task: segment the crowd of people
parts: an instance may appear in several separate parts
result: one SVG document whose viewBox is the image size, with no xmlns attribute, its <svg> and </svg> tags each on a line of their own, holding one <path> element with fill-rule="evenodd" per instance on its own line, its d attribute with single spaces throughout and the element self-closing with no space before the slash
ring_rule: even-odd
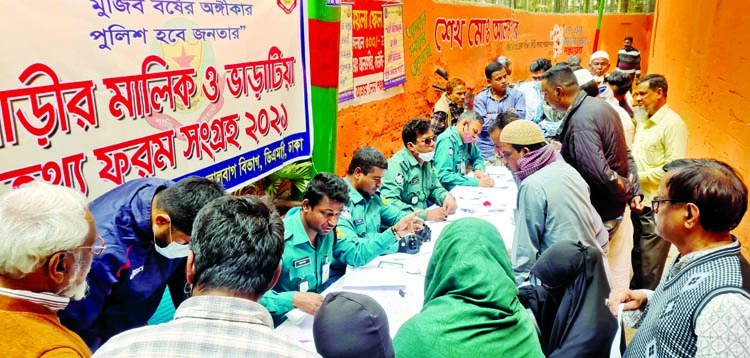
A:
<svg viewBox="0 0 750 358">
<path fill-rule="evenodd" d="M 0 196 L 0 325 L 11 339 L 0 340 L 0 350 L 10 356 L 133 357 L 137 356 L 392 357 L 609 357 L 613 348 L 628 357 L 744 356 L 750 349 L 750 267 L 732 230 L 738 226 L 749 205 L 746 185 L 730 165 L 711 159 L 685 159 L 688 132 L 683 121 L 667 104 L 668 80 L 659 74 L 640 75 L 640 56 L 628 37 L 611 74 L 608 54 L 600 50 L 591 55 L 587 70 L 575 56 L 563 64 L 540 58 L 529 64 L 532 79 L 512 86 L 510 59 L 503 56 L 485 67 L 487 86 L 476 94 L 473 108 L 465 108 L 466 82 L 452 77 L 429 119 L 408 119 L 402 129 L 403 148 L 388 159 L 379 149 L 367 146 L 356 150 L 344 178 L 320 172 L 308 182 L 301 205 L 281 217 L 267 197 L 227 195 L 220 184 L 194 176 L 176 182 L 152 178 L 129 181 L 89 202 L 72 189 L 36 181 Z M 509 253 L 498 230 L 489 222 L 475 218 L 460 219 L 447 225 L 436 242 L 425 276 L 423 308 L 396 332 L 390 332 L 386 311 L 371 297 L 350 292 L 322 293 L 351 266 L 364 266 L 381 255 L 408 251 L 414 233 L 429 237 L 429 222 L 445 221 L 458 207 L 450 190 L 457 186 L 494 187 L 486 167 L 506 165 L 518 185 L 513 244 Z M 293 308 L 315 317 L 313 332 L 317 353 L 275 330 Z M 168 288 L 176 309 L 172 322 L 146 326 Z M 627 348 L 617 318 L 621 309 L 624 323 L 638 329 Z M 666 266 L 670 244 L 680 253 Z"/>
</svg>

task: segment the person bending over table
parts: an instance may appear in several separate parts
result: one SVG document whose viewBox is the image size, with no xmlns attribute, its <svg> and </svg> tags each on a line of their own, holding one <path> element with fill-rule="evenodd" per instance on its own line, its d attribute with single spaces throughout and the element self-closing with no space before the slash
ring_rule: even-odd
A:
<svg viewBox="0 0 750 358">
<path fill-rule="evenodd" d="M 473 111 L 469 110 L 465 112 L 460 116 L 456 126 L 451 126 L 438 138 L 435 151 L 434 165 L 438 173 L 438 179 L 446 190 L 450 190 L 459 185 L 464 186 L 494 187 L 494 180 L 485 173 L 485 162 L 476 146 L 477 135 L 482 131 L 483 118 Z M 474 177 L 466 177 L 467 171 L 473 170 Z"/>
<path fill-rule="evenodd" d="M 284 232 L 285 247 L 282 263 L 282 271 L 278 282 L 260 301 L 272 315 L 275 325 L 282 323 L 285 314 L 295 307 L 308 314 L 314 315 L 322 303 L 324 297 L 320 295 L 330 278 L 330 267 L 334 257 L 341 258 L 342 263 L 357 266 L 364 266 L 381 253 L 369 247 L 381 245 L 375 241 L 350 241 L 346 238 L 338 238 L 340 230 L 336 226 L 345 207 L 350 201 L 349 190 L 344 180 L 330 173 L 319 173 L 308 183 L 301 207 L 291 209 L 284 220 L 285 234 Z M 407 225 L 403 230 L 413 231 L 415 227 Z"/>
<path fill-rule="evenodd" d="M 402 131 L 402 139 L 405 147 L 395 154 L 388 162 L 389 170 L 383 178 L 382 195 L 388 202 L 402 210 L 409 213 L 422 210 L 418 216 L 429 221 L 444 221 L 449 214 L 453 214 L 457 208 L 455 198 L 439 183 L 437 175 L 432 163 L 434 155 L 436 137 L 432 133 L 429 120 L 418 118 L 408 120 Z M 427 210 L 428 200 L 437 205 L 438 207 Z"/>
</svg>

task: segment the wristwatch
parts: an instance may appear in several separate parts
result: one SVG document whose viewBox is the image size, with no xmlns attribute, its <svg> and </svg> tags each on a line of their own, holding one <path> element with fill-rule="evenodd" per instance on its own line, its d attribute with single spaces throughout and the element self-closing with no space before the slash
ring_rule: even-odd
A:
<svg viewBox="0 0 750 358">
<path fill-rule="evenodd" d="M 393 226 L 392 225 L 391 230 L 396 238 L 397 241 L 401 240 L 401 236 L 399 235 L 395 226 Z"/>
</svg>

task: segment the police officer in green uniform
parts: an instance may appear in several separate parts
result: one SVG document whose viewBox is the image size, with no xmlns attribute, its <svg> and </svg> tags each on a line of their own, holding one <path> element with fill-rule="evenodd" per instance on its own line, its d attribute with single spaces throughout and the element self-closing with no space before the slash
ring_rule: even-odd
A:
<svg viewBox="0 0 750 358">
<path fill-rule="evenodd" d="M 466 186 L 494 187 L 494 181 L 485 172 L 485 162 L 475 144 L 484 122 L 482 117 L 472 110 L 463 112 L 456 125 L 448 128 L 445 132 L 438 137 L 435 152 L 434 165 L 438 173 L 438 179 L 446 190 L 450 190 L 457 185 Z M 473 170 L 475 177 L 466 177 L 467 166 Z"/>
<path fill-rule="evenodd" d="M 403 211 L 412 212 L 421 209 L 420 217 L 429 221 L 443 221 L 456 210 L 456 200 L 441 185 L 438 181 L 437 174 L 432 164 L 436 139 L 431 130 L 429 120 L 417 118 L 409 120 L 405 125 L 402 132 L 402 137 L 405 147 L 394 155 L 388 162 L 389 169 L 383 179 L 381 194 L 388 202 Z M 427 199 L 440 206 L 427 210 Z"/>
<path fill-rule="evenodd" d="M 285 249 L 282 259 L 282 270 L 276 285 L 262 297 L 260 302 L 271 313 L 275 326 L 283 322 L 285 314 L 293 308 L 297 308 L 309 314 L 314 314 L 322 303 L 323 297 L 319 294 L 330 275 L 330 264 L 333 258 L 333 248 L 336 240 L 335 228 L 345 204 L 349 201 L 348 191 L 344 181 L 331 173 L 319 173 L 311 180 L 306 189 L 301 208 L 294 208 L 288 212 L 284 220 L 285 234 L 284 233 Z"/>
<path fill-rule="evenodd" d="M 377 192 L 385 175 L 388 164 L 384 155 L 374 147 L 367 146 L 359 149 L 354 155 L 348 169 L 346 180 L 349 188 L 350 202 L 345 207 L 337 227 L 337 245 L 334 255 L 337 260 L 357 263 L 368 262 L 382 254 L 394 253 L 398 251 L 398 244 L 401 237 L 421 228 L 422 219 L 416 217 L 420 211 L 409 214 L 383 200 Z M 381 225 L 389 228 L 381 233 Z"/>
<path fill-rule="evenodd" d="M 366 249 L 366 245 L 355 244 L 346 246 L 344 240 L 338 240 L 337 235 L 342 231 L 335 228 L 346 204 L 350 201 L 347 184 L 343 179 L 329 173 L 319 173 L 311 180 L 306 189 L 301 208 L 294 208 L 288 212 L 284 220 L 285 234 L 285 249 L 282 259 L 282 268 L 280 276 L 275 286 L 259 301 L 269 310 L 276 326 L 282 322 L 285 314 L 294 307 L 313 316 L 322 303 L 324 297 L 320 295 L 330 277 L 330 266 L 334 256 L 343 258 L 342 263 L 357 266 L 365 265 L 377 255 L 370 257 L 356 252 Z M 413 230 L 413 226 L 402 230 Z"/>
</svg>

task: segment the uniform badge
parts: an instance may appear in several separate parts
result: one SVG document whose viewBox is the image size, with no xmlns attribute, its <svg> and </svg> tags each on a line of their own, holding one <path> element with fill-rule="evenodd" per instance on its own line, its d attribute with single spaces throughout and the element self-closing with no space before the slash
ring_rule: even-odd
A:
<svg viewBox="0 0 750 358">
<path fill-rule="evenodd" d="M 300 268 L 311 264 L 311 260 L 310 257 L 306 257 L 301 259 L 293 261 L 293 267 L 296 268 Z"/>
<path fill-rule="evenodd" d="M 448 155 L 451 156 L 453 156 L 454 152 L 454 148 L 451 146 L 448 151 Z"/>
<path fill-rule="evenodd" d="M 396 175 L 395 179 L 395 183 L 398 185 L 402 185 L 404 180 L 404 177 L 402 173 L 400 172 Z"/>
<path fill-rule="evenodd" d="M 337 227 L 336 230 L 336 234 L 337 238 L 341 239 L 344 238 L 344 234 L 342 230 L 341 229 Z"/>
<path fill-rule="evenodd" d="M 382 199 L 381 197 L 383 205 L 387 205 L 389 204 L 387 200 L 383 197 Z"/>
<path fill-rule="evenodd" d="M 350 208 L 345 207 L 342 211 L 341 216 L 342 216 L 348 220 L 351 220 L 352 218 L 351 213 L 349 209 Z"/>
<path fill-rule="evenodd" d="M 416 195 L 412 197 L 411 201 L 412 205 L 416 205 L 418 201 L 418 197 Z"/>
<path fill-rule="evenodd" d="M 410 184 L 415 185 L 420 183 L 420 181 L 419 177 L 414 177 L 410 182 Z"/>
</svg>

